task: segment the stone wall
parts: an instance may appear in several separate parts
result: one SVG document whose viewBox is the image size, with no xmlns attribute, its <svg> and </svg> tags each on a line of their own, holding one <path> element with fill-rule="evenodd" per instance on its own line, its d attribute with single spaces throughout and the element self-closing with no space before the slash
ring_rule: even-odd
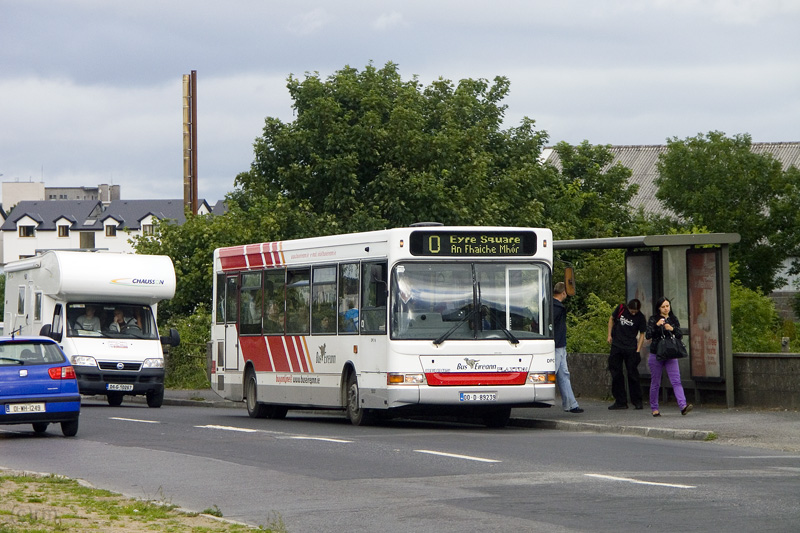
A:
<svg viewBox="0 0 800 533">
<path fill-rule="evenodd" d="M 800 354 L 781 353 L 777 354 L 751 354 L 734 354 L 734 402 L 737 407 L 778 408 L 791 409 L 800 409 Z M 568 354 L 568 362 L 573 390 L 577 398 L 581 397 L 613 401 L 610 390 L 611 386 L 610 374 L 607 369 L 608 354 Z M 695 382 L 689 378 L 688 366 L 681 365 L 684 388 L 689 399 L 698 404 L 726 404 L 724 383 Z M 649 389 L 649 375 L 642 375 L 643 394 L 646 402 Z M 670 394 L 668 383 L 665 378 L 662 393 Z"/>
</svg>

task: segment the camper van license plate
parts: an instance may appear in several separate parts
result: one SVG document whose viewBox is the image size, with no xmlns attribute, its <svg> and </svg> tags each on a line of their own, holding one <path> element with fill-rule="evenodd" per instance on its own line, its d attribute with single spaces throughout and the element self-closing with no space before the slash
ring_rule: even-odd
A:
<svg viewBox="0 0 800 533">
<path fill-rule="evenodd" d="M 131 384 L 120 384 L 110 383 L 108 384 L 107 385 L 107 390 L 112 391 L 132 391 L 133 389 L 133 385 Z"/>
<path fill-rule="evenodd" d="M 46 411 L 44 403 L 30 403 L 26 404 L 6 404 L 6 414 L 29 413 L 33 413 L 44 412 Z"/>
</svg>

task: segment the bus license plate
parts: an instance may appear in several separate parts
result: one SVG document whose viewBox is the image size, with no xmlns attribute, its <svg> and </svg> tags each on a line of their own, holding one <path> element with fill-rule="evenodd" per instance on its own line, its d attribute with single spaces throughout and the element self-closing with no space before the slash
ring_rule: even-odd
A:
<svg viewBox="0 0 800 533">
<path fill-rule="evenodd" d="M 460 402 L 496 402 L 496 392 L 460 392 Z"/>
<path fill-rule="evenodd" d="M 132 391 L 133 389 L 133 385 L 131 384 L 120 384 L 110 383 L 108 384 L 107 385 L 107 390 L 112 391 Z"/>
<path fill-rule="evenodd" d="M 6 414 L 31 413 L 38 413 L 46 411 L 44 403 L 29 403 L 25 404 L 6 404 Z"/>
</svg>

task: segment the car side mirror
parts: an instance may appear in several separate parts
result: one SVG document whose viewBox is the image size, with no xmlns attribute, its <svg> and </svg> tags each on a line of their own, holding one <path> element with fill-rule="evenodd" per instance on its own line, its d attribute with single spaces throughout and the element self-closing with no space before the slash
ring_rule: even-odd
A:
<svg viewBox="0 0 800 533">
<path fill-rule="evenodd" d="M 180 336 L 178 331 L 174 328 L 170 328 L 169 335 L 160 337 L 160 341 L 162 345 L 168 345 L 174 347 L 178 346 L 180 343 Z"/>
</svg>

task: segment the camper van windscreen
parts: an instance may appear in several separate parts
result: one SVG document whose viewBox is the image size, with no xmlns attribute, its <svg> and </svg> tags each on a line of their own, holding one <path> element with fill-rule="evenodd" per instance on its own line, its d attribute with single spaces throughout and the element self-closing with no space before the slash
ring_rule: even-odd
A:
<svg viewBox="0 0 800 533">
<path fill-rule="evenodd" d="M 86 303 L 70 303 L 67 307 L 68 336 L 75 337 L 95 337 L 141 339 L 159 339 L 158 332 L 150 306 L 144 305 L 119 304 L 111 302 L 88 302 Z"/>
</svg>

